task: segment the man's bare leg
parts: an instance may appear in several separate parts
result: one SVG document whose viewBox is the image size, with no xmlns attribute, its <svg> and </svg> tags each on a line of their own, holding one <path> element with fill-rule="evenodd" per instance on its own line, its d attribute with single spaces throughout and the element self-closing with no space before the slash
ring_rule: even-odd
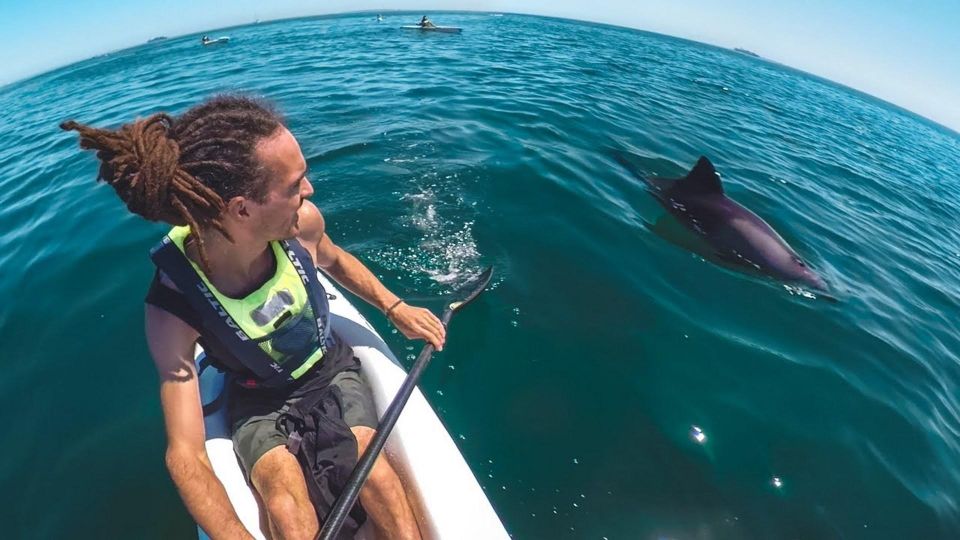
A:
<svg viewBox="0 0 960 540">
<path fill-rule="evenodd" d="M 359 498 L 365 510 L 376 526 L 378 535 L 391 540 L 421 540 L 421 535 L 409 502 L 400 479 L 382 453 L 376 460 L 368 478 L 360 492 Z M 362 455 L 375 433 L 375 429 L 359 426 L 351 428 L 358 442 L 358 454 Z"/>
<path fill-rule="evenodd" d="M 274 540 L 312 540 L 320 530 L 315 511 L 310 500 L 302 470 L 295 456 L 288 451 L 285 446 L 277 446 L 268 451 L 255 463 L 251 473 L 251 479 L 254 486 L 259 493 L 267 510 L 270 535 Z"/>
</svg>

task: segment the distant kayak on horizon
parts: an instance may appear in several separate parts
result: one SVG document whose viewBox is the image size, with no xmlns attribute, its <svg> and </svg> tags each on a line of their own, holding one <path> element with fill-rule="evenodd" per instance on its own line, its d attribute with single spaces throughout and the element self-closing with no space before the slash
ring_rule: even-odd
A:
<svg viewBox="0 0 960 540">
<path fill-rule="evenodd" d="M 231 38 L 228 36 L 223 36 L 216 38 L 210 38 L 207 36 L 203 36 L 201 39 L 201 44 L 205 46 L 223 43 L 227 43 Z"/>
<path fill-rule="evenodd" d="M 441 26 L 437 26 L 424 15 L 417 25 L 407 25 L 401 26 L 402 29 L 428 31 L 431 31 L 445 33 L 458 33 L 462 31 L 462 29 L 458 27 Z"/>
<path fill-rule="evenodd" d="M 405 25 L 400 27 L 403 29 L 411 30 L 430 31 L 444 33 L 458 33 L 462 32 L 462 28 L 458 27 L 447 27 L 439 26 L 427 27 L 423 27 L 416 25 Z"/>
</svg>

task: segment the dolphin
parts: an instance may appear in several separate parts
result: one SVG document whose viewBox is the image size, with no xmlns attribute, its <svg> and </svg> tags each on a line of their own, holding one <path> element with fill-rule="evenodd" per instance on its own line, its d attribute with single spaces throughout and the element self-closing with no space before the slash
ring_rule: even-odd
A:
<svg viewBox="0 0 960 540">
<path fill-rule="evenodd" d="M 801 284 L 820 291 L 828 291 L 825 281 L 811 269 L 775 230 L 760 217 L 725 195 L 720 178 L 713 165 L 706 157 L 701 156 L 695 165 L 685 177 L 676 179 L 649 178 L 639 173 L 633 163 L 624 154 L 616 153 L 616 159 L 636 177 L 646 183 L 654 197 L 687 228 L 697 234 L 709 247 L 722 263 L 741 270 L 756 271 L 782 281 Z"/>
</svg>

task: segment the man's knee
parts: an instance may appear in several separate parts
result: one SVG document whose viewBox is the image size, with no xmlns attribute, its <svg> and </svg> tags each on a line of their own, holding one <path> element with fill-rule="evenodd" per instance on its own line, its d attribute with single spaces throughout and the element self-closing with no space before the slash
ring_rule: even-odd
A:
<svg viewBox="0 0 960 540">
<path fill-rule="evenodd" d="M 297 502 L 295 498 L 291 493 L 280 490 L 275 490 L 271 495 L 263 498 L 268 515 L 276 521 L 276 517 L 286 517 L 299 516 L 303 510 Z"/>
<path fill-rule="evenodd" d="M 281 445 L 265 453 L 255 464 L 251 473 L 251 481 L 262 499 L 271 522 L 280 529 L 284 538 L 312 538 L 318 528 L 315 511 L 310 500 L 301 468 L 295 457 Z"/>
<path fill-rule="evenodd" d="M 389 464 L 384 453 L 381 453 L 375 461 L 373 466 L 364 484 L 376 488 L 389 485 L 396 480 L 396 476 Z M 376 430 L 368 427 L 360 426 L 350 428 L 357 440 L 358 448 L 358 452 L 361 456 L 376 434 Z"/>
<path fill-rule="evenodd" d="M 369 476 L 369 482 L 375 485 L 385 485 L 392 482 L 398 482 L 399 480 L 396 473 L 392 468 L 384 455 L 380 455 L 376 460 Z"/>
</svg>

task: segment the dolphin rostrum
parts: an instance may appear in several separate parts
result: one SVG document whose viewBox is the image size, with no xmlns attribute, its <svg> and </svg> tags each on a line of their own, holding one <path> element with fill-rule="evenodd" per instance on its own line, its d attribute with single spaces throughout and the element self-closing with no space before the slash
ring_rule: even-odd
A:
<svg viewBox="0 0 960 540">
<path fill-rule="evenodd" d="M 783 281 L 800 283 L 821 291 L 828 289 L 824 280 L 813 271 L 772 227 L 754 213 L 725 195 L 720 178 L 711 162 L 702 156 L 687 176 L 677 179 L 648 178 L 640 174 L 626 156 L 617 153 L 617 160 L 650 187 L 650 192 L 673 216 L 703 239 L 721 262 L 736 268 L 757 271 Z"/>
</svg>

